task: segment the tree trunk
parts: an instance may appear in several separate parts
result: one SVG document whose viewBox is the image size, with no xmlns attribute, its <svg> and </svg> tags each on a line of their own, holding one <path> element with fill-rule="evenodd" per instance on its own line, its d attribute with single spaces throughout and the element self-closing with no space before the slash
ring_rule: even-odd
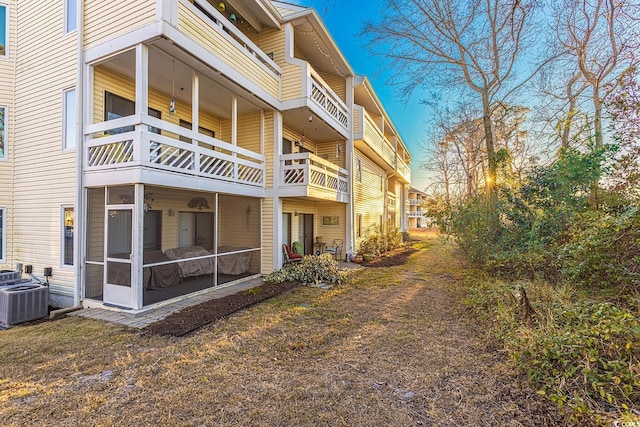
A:
<svg viewBox="0 0 640 427">
<path fill-rule="evenodd" d="M 487 195 L 492 200 L 496 195 L 496 188 L 497 164 L 495 154 L 494 137 L 491 112 L 488 95 L 486 92 L 482 94 L 483 114 L 483 125 L 484 131 L 488 165 L 488 176 L 485 177 L 486 191 Z"/>
</svg>

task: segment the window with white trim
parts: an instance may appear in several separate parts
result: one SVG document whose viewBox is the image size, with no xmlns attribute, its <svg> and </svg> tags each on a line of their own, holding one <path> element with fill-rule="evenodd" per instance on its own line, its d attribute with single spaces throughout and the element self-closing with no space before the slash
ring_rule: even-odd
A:
<svg viewBox="0 0 640 427">
<path fill-rule="evenodd" d="M 77 0 L 65 0 L 65 27 L 64 31 L 66 35 L 67 34 L 76 30 L 77 22 Z"/>
<path fill-rule="evenodd" d="M 7 116 L 7 108 L 0 105 L 0 160 L 5 159 L 7 150 L 7 127 L 8 123 Z"/>
<path fill-rule="evenodd" d="M 75 121 L 76 111 L 76 104 L 75 89 L 64 90 L 63 97 L 63 149 L 75 149 L 76 143 Z"/>
<path fill-rule="evenodd" d="M 0 208 L 0 261 L 6 261 L 6 222 L 6 208 Z"/>
<path fill-rule="evenodd" d="M 362 166 L 361 159 L 357 158 L 356 161 L 356 179 L 358 182 L 362 182 Z"/>
<path fill-rule="evenodd" d="M 67 266 L 72 266 L 74 263 L 74 233 L 75 215 L 73 207 L 62 207 L 62 265 Z"/>
<path fill-rule="evenodd" d="M 0 3 L 0 57 L 4 57 L 8 56 L 8 50 L 9 28 L 9 9 L 8 5 Z"/>
</svg>

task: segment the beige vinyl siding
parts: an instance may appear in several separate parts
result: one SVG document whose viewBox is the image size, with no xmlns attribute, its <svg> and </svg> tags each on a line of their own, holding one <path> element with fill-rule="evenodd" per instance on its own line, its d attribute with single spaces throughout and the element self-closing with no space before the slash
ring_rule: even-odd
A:
<svg viewBox="0 0 640 427">
<path fill-rule="evenodd" d="M 275 151 L 274 147 L 275 129 L 274 130 L 275 125 L 274 114 L 271 110 L 264 113 L 264 146 L 265 166 L 265 184 L 266 188 L 274 188 L 274 172 L 273 167 Z"/>
<path fill-rule="evenodd" d="M 238 116 L 237 133 L 237 144 L 238 146 L 257 153 L 261 153 L 261 125 L 260 112 Z"/>
<path fill-rule="evenodd" d="M 282 74 L 282 101 L 286 101 L 296 99 L 302 97 L 302 67 L 287 62 L 285 65 L 281 66 Z"/>
<path fill-rule="evenodd" d="M 44 14 L 41 2 L 21 2 L 12 7 L 11 14 L 18 14 L 12 19 L 20 30 L 20 38 L 12 50 L 20 65 L 16 68 L 14 105 L 8 113 L 12 116 L 14 169 L 13 180 L 13 209 L 9 225 L 12 244 L 9 258 L 13 264 L 20 262 L 33 265 L 33 272 L 42 276 L 44 267 L 52 267 L 51 288 L 53 293 L 72 295 L 74 287 L 74 273 L 72 268 L 61 268 L 62 205 L 73 206 L 75 202 L 76 175 L 75 170 L 76 150 L 62 151 L 63 113 L 63 90 L 74 87 L 77 69 L 76 50 L 76 32 L 63 36 L 64 2 L 55 2 L 48 5 Z"/>
<path fill-rule="evenodd" d="M 354 108 L 353 111 L 353 130 L 354 134 L 359 134 L 362 132 L 361 125 L 362 127 L 361 120 L 361 112 L 362 110 Z"/>
<path fill-rule="evenodd" d="M 15 65 L 16 49 L 16 15 L 17 5 L 15 0 L 0 0 L 1 3 L 8 5 L 9 21 L 9 27 L 7 43 L 9 57 L 0 57 L 0 107 L 5 107 L 5 125 L 6 129 L 4 145 L 4 157 L 0 159 L 0 203 L 0 207 L 5 208 L 6 224 L 7 228 L 5 235 L 6 241 L 4 257 L 7 263 L 0 263 L 0 268 L 11 268 L 12 259 L 11 250 L 13 242 L 11 229 L 13 214 L 13 153 L 15 121 L 14 116 L 15 111 L 14 106 Z"/>
<path fill-rule="evenodd" d="M 85 36 L 84 47 L 87 49 L 150 24 L 156 21 L 156 0 L 116 0 L 112 1 L 96 0 L 85 1 L 85 15 L 84 26 Z M 47 19 L 49 14 L 41 11 L 41 15 Z M 62 7 L 62 2 L 57 2 L 56 7 Z"/>
<path fill-rule="evenodd" d="M 344 244 L 346 225 L 346 204 L 338 203 L 318 203 L 317 210 L 318 213 L 316 222 L 318 226 L 316 235 L 322 236 L 324 242 L 329 246 L 331 246 L 334 239 L 342 240 L 343 242 L 342 257 L 343 259 L 348 248 Z M 326 226 L 322 225 L 322 216 L 338 216 L 339 223 L 339 227 L 331 226 Z"/>
<path fill-rule="evenodd" d="M 270 198 L 262 199 L 261 217 L 262 259 L 261 274 L 267 274 L 272 273 L 275 254 L 273 253 L 274 237 L 274 200 Z"/>
<path fill-rule="evenodd" d="M 344 169 L 346 164 L 345 145 L 346 145 L 345 141 L 337 141 L 335 142 L 325 142 L 318 144 L 317 149 L 317 155 L 322 158 Z M 341 148 L 339 155 L 337 148 L 338 143 Z"/>
<path fill-rule="evenodd" d="M 181 3 L 178 6 L 178 29 L 217 57 L 229 65 L 239 73 L 243 75 L 276 98 L 279 98 L 279 78 L 277 77 L 260 64 L 245 50 L 234 45 L 211 27 L 209 23 L 203 20 L 185 5 Z"/>
<path fill-rule="evenodd" d="M 380 216 L 384 215 L 385 192 L 381 190 L 380 177 L 385 177 L 384 170 L 378 166 L 361 152 L 356 149 L 355 157 L 361 160 L 362 166 L 362 182 L 354 181 L 354 211 L 355 215 L 362 214 L 362 229 L 363 235 L 369 227 L 373 226 L 377 229 L 380 223 Z"/>
</svg>

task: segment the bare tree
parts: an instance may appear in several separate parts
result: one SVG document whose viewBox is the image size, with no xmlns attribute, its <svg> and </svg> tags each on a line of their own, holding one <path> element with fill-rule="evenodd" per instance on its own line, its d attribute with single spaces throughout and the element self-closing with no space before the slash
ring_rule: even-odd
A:
<svg viewBox="0 0 640 427">
<path fill-rule="evenodd" d="M 395 73 L 394 82 L 400 85 L 405 96 L 417 87 L 429 84 L 454 85 L 464 91 L 472 91 L 480 102 L 488 171 L 485 178 L 488 195 L 495 194 L 497 166 L 494 127 L 491 117 L 497 105 L 505 102 L 507 98 L 539 69 L 540 64 L 529 68 L 534 71 L 516 81 L 519 60 L 530 43 L 529 33 L 535 0 L 391 0 L 386 3 L 378 22 L 368 22 L 364 28 L 364 33 L 370 37 L 372 50 L 382 54 L 392 61 Z"/>
<path fill-rule="evenodd" d="M 577 71 L 567 83 L 567 97 L 570 103 L 562 141 L 563 146 L 568 146 L 568 129 L 571 125 L 571 119 L 578 98 L 582 93 L 589 94 L 593 112 L 594 143 L 596 148 L 603 148 L 603 134 L 602 117 L 604 102 L 617 86 L 616 82 L 623 71 L 636 62 L 635 53 L 640 45 L 640 33 L 638 29 L 638 13 L 640 9 L 637 3 L 627 0 L 564 0 L 554 3 L 554 26 L 559 50 L 565 54 L 563 59 L 570 62 L 567 66 L 573 68 Z"/>
</svg>

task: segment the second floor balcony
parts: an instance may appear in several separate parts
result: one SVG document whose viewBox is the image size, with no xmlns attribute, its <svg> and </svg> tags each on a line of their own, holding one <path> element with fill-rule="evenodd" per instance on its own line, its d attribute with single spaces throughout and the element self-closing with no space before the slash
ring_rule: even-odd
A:
<svg viewBox="0 0 640 427">
<path fill-rule="evenodd" d="M 348 171 L 318 156 L 308 153 L 285 154 L 280 156 L 281 175 L 280 188 L 284 190 L 284 195 L 289 196 L 307 197 L 315 199 L 336 201 L 345 203 L 349 202 L 349 176 Z"/>
<path fill-rule="evenodd" d="M 126 183 L 130 182 L 159 183 L 190 188 L 201 188 L 208 180 L 212 184 L 233 185 L 235 189 L 248 194 L 263 195 L 265 183 L 265 159 L 263 155 L 158 119 L 144 114 L 138 114 L 86 126 L 83 159 L 83 169 L 90 185 Z"/>
<path fill-rule="evenodd" d="M 425 216 L 425 212 L 423 211 L 409 211 L 411 212 L 407 212 L 409 218 L 421 218 Z"/>
<path fill-rule="evenodd" d="M 294 64 L 289 64 L 283 71 L 283 108 L 286 122 L 294 124 L 298 122 L 300 131 L 309 123 L 313 122 L 313 127 L 324 136 L 323 139 L 328 140 L 345 139 L 349 138 L 349 110 L 345 103 L 334 91 L 331 87 L 308 62 L 296 59 Z"/>
</svg>

